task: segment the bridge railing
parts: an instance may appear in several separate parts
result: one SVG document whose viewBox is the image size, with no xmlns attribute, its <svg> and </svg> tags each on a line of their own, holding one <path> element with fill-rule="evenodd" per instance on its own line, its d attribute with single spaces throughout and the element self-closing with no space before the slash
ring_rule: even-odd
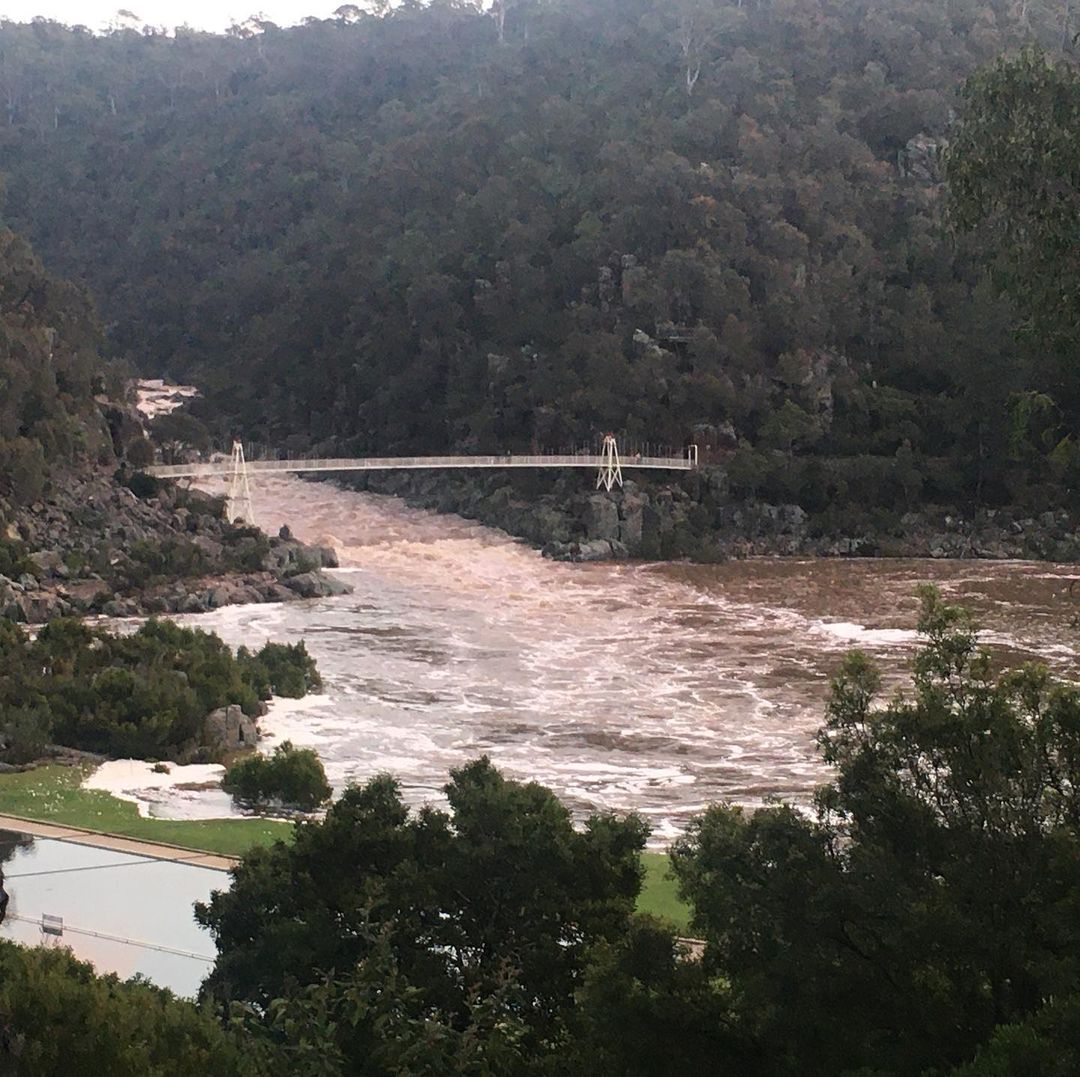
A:
<svg viewBox="0 0 1080 1077">
<path fill-rule="evenodd" d="M 300 473 L 328 471 L 419 469 L 510 468 L 581 468 L 598 469 L 606 463 L 605 458 L 595 454 L 528 454 L 522 455 L 374 457 L 364 458 L 330 458 L 274 460 L 246 460 L 248 472 L 279 473 Z M 224 459 L 216 462 L 151 466 L 146 469 L 149 474 L 163 478 L 230 476 L 233 469 L 232 461 Z M 696 446 L 691 446 L 685 456 L 664 457 L 633 454 L 621 458 L 622 469 L 693 470 L 697 465 Z"/>
</svg>

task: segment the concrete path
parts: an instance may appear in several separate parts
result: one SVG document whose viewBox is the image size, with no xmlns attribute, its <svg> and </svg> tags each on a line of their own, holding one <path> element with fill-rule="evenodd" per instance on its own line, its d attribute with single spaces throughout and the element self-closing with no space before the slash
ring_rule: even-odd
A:
<svg viewBox="0 0 1080 1077">
<path fill-rule="evenodd" d="M 41 822 L 16 816 L 0 814 L 0 830 L 8 830 L 36 837 L 55 839 L 159 860 L 186 863 L 200 867 L 223 871 L 228 870 L 239 862 L 239 858 L 223 854 L 196 851 L 178 846 L 144 840 L 62 824 Z"/>
</svg>

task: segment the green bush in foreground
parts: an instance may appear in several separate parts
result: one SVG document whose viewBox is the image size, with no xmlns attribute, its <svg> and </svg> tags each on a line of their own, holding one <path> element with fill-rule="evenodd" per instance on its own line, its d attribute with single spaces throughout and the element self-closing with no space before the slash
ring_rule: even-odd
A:
<svg viewBox="0 0 1080 1077">
<path fill-rule="evenodd" d="M 222 782 L 223 788 L 238 799 L 254 803 L 279 802 L 286 806 L 312 811 L 328 800 L 332 792 L 319 757 L 313 750 L 294 747 L 290 741 L 285 741 L 275 749 L 271 756 L 251 755 L 237 762 L 229 768 Z"/>
<path fill-rule="evenodd" d="M 223 1028 L 211 1015 L 164 990 L 142 983 L 123 983 L 115 975 L 97 976 L 90 965 L 75 960 L 68 951 L 25 948 L 0 940 L 0 1073 L 30 1077 L 58 1077 L 77 1074 L 119 1074 L 189 1077 L 194 1074 L 213 1074 L 217 1077 L 244 1077 L 267 1070 L 251 1061 L 239 1037 Z"/>
</svg>

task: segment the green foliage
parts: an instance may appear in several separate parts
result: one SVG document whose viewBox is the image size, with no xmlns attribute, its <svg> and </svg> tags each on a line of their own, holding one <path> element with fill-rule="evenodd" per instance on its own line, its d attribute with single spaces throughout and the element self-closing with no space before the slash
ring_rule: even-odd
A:
<svg viewBox="0 0 1080 1077">
<path fill-rule="evenodd" d="M 1073 136 L 1080 119 L 1080 74 L 1072 64 L 1053 60 L 1038 48 L 1031 48 L 1014 57 L 1004 58 L 969 80 L 964 91 L 964 122 L 948 156 L 951 216 L 958 230 L 978 230 L 987 237 L 998 281 L 1015 301 L 1026 330 L 1054 349 L 1074 347 L 1077 340 L 1077 264 L 1074 251 L 1078 236 L 1080 157 Z"/>
<path fill-rule="evenodd" d="M 130 466 L 137 469 L 146 467 L 154 463 L 155 455 L 153 445 L 148 438 L 140 436 L 131 441 L 125 448 L 125 457 Z"/>
<path fill-rule="evenodd" d="M 114 634 L 61 618 L 45 626 L 30 640 L 18 626 L 0 620 L 0 662 L 6 673 L 0 681 L 0 730 L 4 738 L 4 758 L 22 762 L 35 746 L 51 740 L 64 745 L 111 755 L 144 758 L 176 758 L 204 750 L 203 720 L 210 711 L 234 703 L 252 715 L 278 682 L 301 695 L 319 682 L 314 665 L 302 644 L 272 649 L 269 664 L 245 651 L 235 656 L 217 636 L 151 619 L 131 635 Z"/>
<path fill-rule="evenodd" d="M 26 556 L 25 548 L 21 542 L 8 539 L 0 539 L 0 576 L 16 579 L 21 575 L 26 573 L 33 574 L 34 565 Z"/>
<path fill-rule="evenodd" d="M 223 1030 L 212 1015 L 145 983 L 121 983 L 115 975 L 97 977 L 90 965 L 76 960 L 66 951 L 22 947 L 0 939 L 0 1071 L 6 1074 L 51 1077 L 73 1074 L 137 1074 L 184 1077 L 197 1073 L 239 1077 L 258 1073 L 236 1035 Z"/>
<path fill-rule="evenodd" d="M 86 297 L 77 288 L 48 277 L 24 240 L 0 225 L 0 496 L 17 505 L 26 505 L 42 495 L 51 466 L 85 457 L 95 462 L 108 453 L 106 433 L 93 398 L 102 364 L 98 355 L 98 329 Z"/>
<path fill-rule="evenodd" d="M 222 782 L 222 787 L 238 799 L 252 803 L 277 802 L 287 807 L 309 810 L 318 809 L 331 795 L 332 791 L 317 753 L 310 749 L 295 748 L 289 740 L 275 748 L 271 756 L 251 755 L 230 766 Z"/>
<path fill-rule="evenodd" d="M 277 1029 L 295 1049 L 317 1019 L 327 1051 L 345 1060 L 349 1073 L 459 1072 L 422 1066 L 430 1043 L 434 1058 L 457 1059 L 478 1051 L 508 1060 L 486 1071 L 477 1059 L 461 1072 L 523 1073 L 563 1036 L 589 944 L 621 934 L 641 884 L 640 855 L 646 828 L 637 818 L 592 817 L 582 831 L 572 827 L 568 811 L 544 787 L 505 780 L 485 758 L 453 772 L 446 790 L 450 812 L 427 808 L 412 816 L 401 802 L 396 783 L 384 776 L 348 790 L 330 808 L 324 822 L 297 824 L 294 843 L 253 852 L 234 873 L 234 886 L 197 908 L 197 919 L 213 931 L 220 955 L 204 991 L 224 1001 L 249 1002 L 288 1017 Z"/>
<path fill-rule="evenodd" d="M 146 499 L 157 496 L 162 487 L 162 481 L 142 471 L 124 472 L 122 479 L 125 486 L 141 499 Z"/>
<path fill-rule="evenodd" d="M 889 460 L 907 440 L 913 453 L 902 490 L 870 486 L 874 505 L 937 495 L 927 460 L 946 457 L 958 497 L 996 502 L 1024 496 L 1024 484 L 1003 482 L 1009 393 L 1037 388 L 1038 353 L 1009 339 L 1010 307 L 998 302 L 976 260 L 980 236 L 953 245 L 940 229 L 940 157 L 961 80 L 1023 40 L 1058 41 L 1070 16 L 1038 0 L 946 8 L 932 0 L 726 4 L 584 1 L 572 3 L 405 5 L 283 29 L 259 22 L 234 35 L 87 33 L 50 23 L 0 26 L 8 110 L 0 144 L 9 181 L 8 212 L 60 270 L 90 284 L 109 324 L 111 349 L 198 382 L 207 396 L 194 410 L 219 433 L 258 428 L 272 445 L 330 443 L 343 452 L 415 452 L 580 445 L 604 430 L 680 445 L 692 429 L 730 424 L 749 445 L 814 457 Z M 170 455 L 206 443 L 196 420 L 162 417 L 154 435 Z M 1059 112 L 1048 147 L 1067 153 L 1068 111 Z M 755 489 L 755 462 L 746 460 L 737 487 Z M 1075 220 L 1068 193 L 1049 219 Z M 794 493 L 816 497 L 808 472 Z M 1053 477 L 1059 496 L 1072 496 L 1066 480 Z"/>
<path fill-rule="evenodd" d="M 577 1002 L 575 1035 L 565 1058 L 570 1072 L 651 1077 L 667 1077 L 671 1074 L 756 1073 L 757 1053 L 751 1040 L 735 1027 L 731 994 L 700 961 L 687 960 L 684 947 L 676 941 L 671 927 L 649 917 L 635 917 L 624 936 L 616 942 L 602 942 L 594 949 Z"/>
<path fill-rule="evenodd" d="M 692 925 L 708 942 L 705 965 L 732 986 L 732 1023 L 765 1050 L 760 1070 L 771 1074 L 914 1073 L 951 1068 L 972 1058 L 979 1046 L 992 1041 L 980 1073 L 999 1073 L 1009 1057 L 1039 1059 L 1057 1050 L 1054 1033 L 995 1031 L 995 1026 L 1025 1024 L 1048 1000 L 1074 994 L 1079 978 L 1077 899 L 1080 894 L 1080 853 L 1076 828 L 1080 813 L 1080 690 L 1054 681 L 1039 665 L 995 675 L 967 615 L 927 591 L 920 626 L 927 644 L 915 659 L 913 695 L 877 705 L 881 677 L 865 655 L 850 654 L 835 681 L 820 749 L 838 776 L 818 794 L 816 819 L 783 806 L 754 811 L 710 807 L 673 850 L 673 868 L 694 911 Z"/>
<path fill-rule="evenodd" d="M 238 650 L 237 657 L 240 662 L 250 664 L 249 677 L 257 686 L 263 699 L 273 695 L 292 698 L 301 698 L 310 692 L 318 691 L 322 685 L 314 660 L 307 652 L 305 644 L 302 640 L 296 644 L 282 644 L 268 642 L 253 656 L 244 647 Z"/>
<path fill-rule="evenodd" d="M 194 417 L 181 410 L 167 413 L 157 417 L 152 421 L 151 434 L 154 441 L 161 449 L 163 461 L 168 464 L 181 461 L 186 451 L 191 450 L 199 453 L 206 452 L 211 446 L 211 436 L 206 426 Z"/>
</svg>

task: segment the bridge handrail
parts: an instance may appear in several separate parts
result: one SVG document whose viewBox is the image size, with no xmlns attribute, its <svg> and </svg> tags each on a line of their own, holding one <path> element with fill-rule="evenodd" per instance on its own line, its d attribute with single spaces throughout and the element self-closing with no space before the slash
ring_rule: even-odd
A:
<svg viewBox="0 0 1080 1077">
<path fill-rule="evenodd" d="M 293 473 L 322 471 L 463 468 L 564 467 L 597 468 L 603 465 L 605 459 L 601 455 L 555 454 L 528 454 L 524 455 L 372 457 L 366 458 L 325 458 L 274 460 L 246 460 L 246 468 L 250 471 Z M 146 468 L 147 473 L 160 478 L 206 477 L 231 474 L 233 464 L 228 459 L 215 462 L 162 465 L 153 465 Z M 627 469 L 695 470 L 697 463 L 696 446 L 691 446 L 686 456 L 672 457 L 643 456 L 634 454 L 621 458 L 621 467 Z"/>
</svg>

